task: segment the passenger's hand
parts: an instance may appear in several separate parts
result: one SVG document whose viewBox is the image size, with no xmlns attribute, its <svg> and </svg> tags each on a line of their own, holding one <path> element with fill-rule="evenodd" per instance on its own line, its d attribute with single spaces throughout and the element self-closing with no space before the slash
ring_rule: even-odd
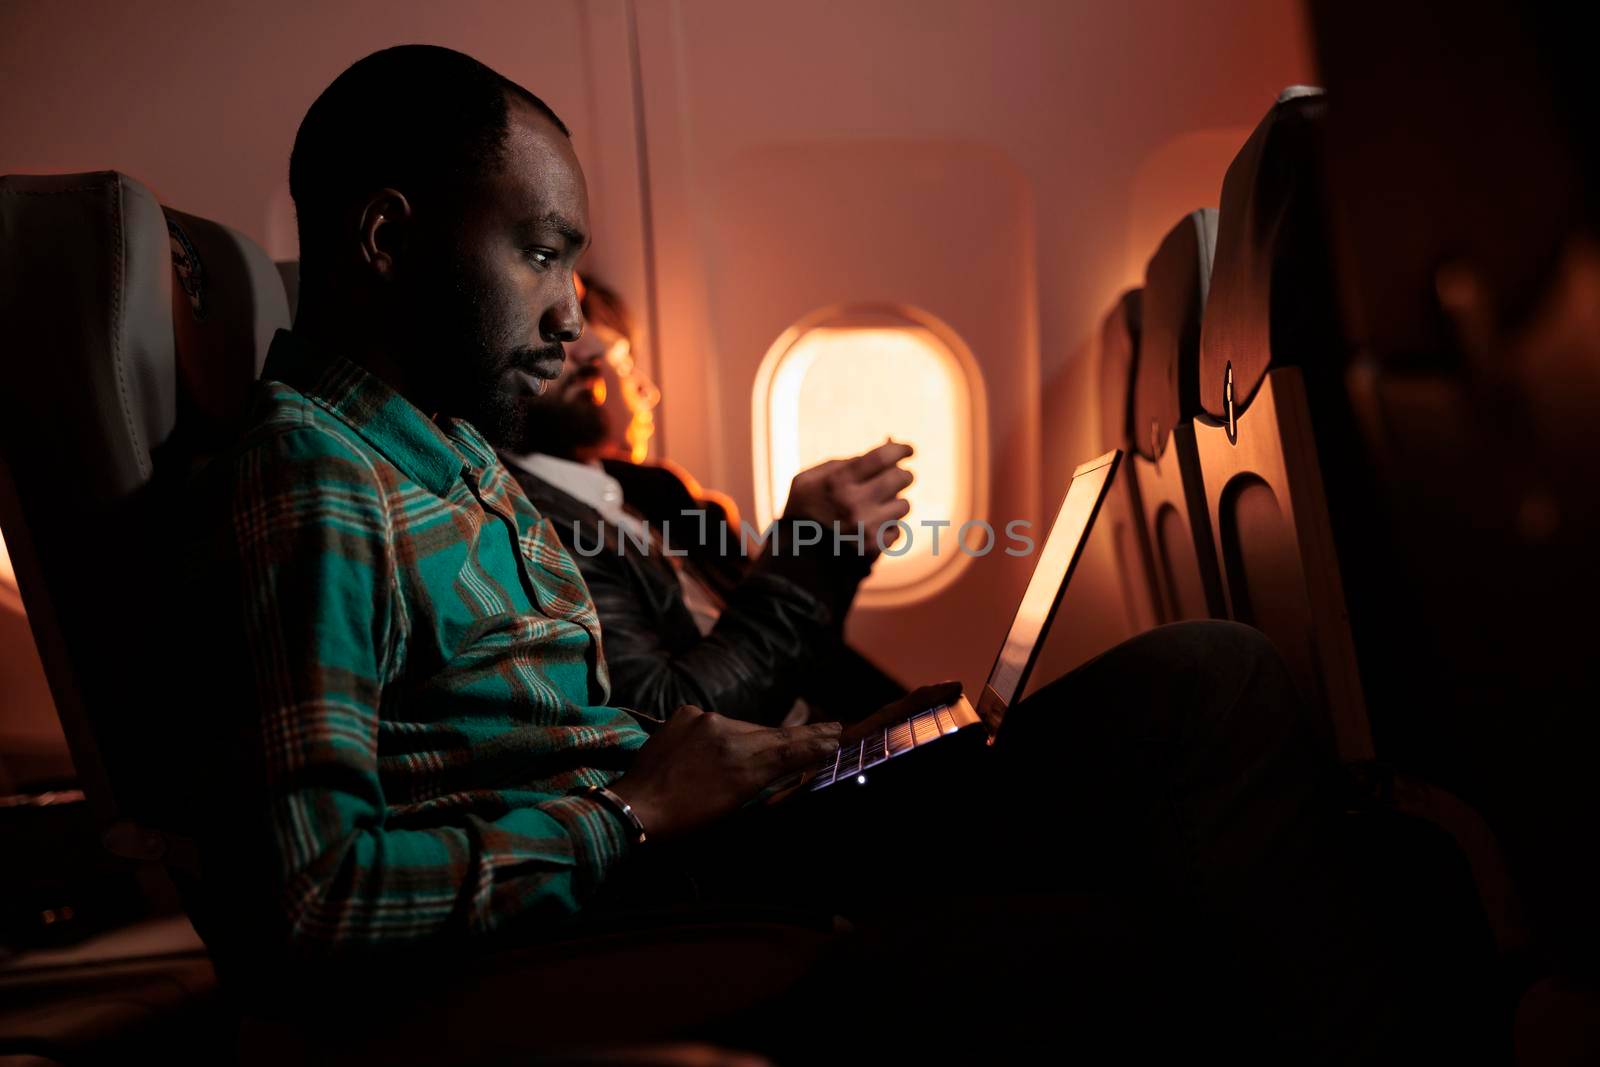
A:
<svg viewBox="0 0 1600 1067">
<path fill-rule="evenodd" d="M 827 536 L 832 534 L 835 521 L 842 532 L 853 534 L 859 524 L 865 531 L 862 554 L 875 557 L 879 552 L 878 532 L 881 527 L 904 517 L 911 507 L 900 495 L 914 480 L 911 473 L 898 465 L 914 452 L 909 445 L 891 441 L 851 459 L 827 461 L 795 475 L 783 516 L 787 519 L 809 520 L 820 524 Z M 882 548 L 890 546 L 898 535 L 898 526 L 885 531 Z"/>
<path fill-rule="evenodd" d="M 678 709 L 638 752 L 632 769 L 609 787 L 631 805 L 651 839 L 670 839 L 716 821 L 746 804 L 777 780 L 814 767 L 837 752 L 841 728 L 837 722 L 786 728 L 763 727 L 685 706 Z"/>
<path fill-rule="evenodd" d="M 887 727 L 906 720 L 919 712 L 936 706 L 952 704 L 960 697 L 963 687 L 959 681 L 949 681 L 921 687 L 902 697 L 880 708 L 864 719 L 851 725 L 844 730 L 841 740 L 845 742 L 858 742 L 871 736 Z"/>
</svg>

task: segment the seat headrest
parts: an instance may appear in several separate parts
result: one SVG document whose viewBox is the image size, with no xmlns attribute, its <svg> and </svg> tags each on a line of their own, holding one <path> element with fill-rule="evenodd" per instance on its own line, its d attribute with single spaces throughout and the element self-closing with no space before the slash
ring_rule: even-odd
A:
<svg viewBox="0 0 1600 1067">
<path fill-rule="evenodd" d="M 20 420 L 44 452 L 73 456 L 82 468 L 82 491 L 101 499 L 123 495 L 147 481 L 152 472 L 151 453 L 170 433 L 176 417 L 170 264 L 163 213 L 148 189 L 117 173 L 102 173 L 48 176 L 10 176 L 0 179 L 0 312 L 15 359 L 8 360 L 7 421 Z"/>
<path fill-rule="evenodd" d="M 0 177 L 0 314 L 14 358 L 8 361 L 5 418 L 17 432 L 31 435 L 30 454 L 47 454 L 73 473 L 72 484 L 83 505 L 123 498 L 151 479 L 157 454 L 181 427 L 186 447 L 202 447 L 222 433 L 226 419 L 242 405 L 275 328 L 288 325 L 287 303 L 271 260 L 246 238 L 222 226 L 162 208 L 145 186 L 115 171 L 84 174 Z"/>
<path fill-rule="evenodd" d="M 292 319 L 297 307 L 299 284 L 299 260 L 288 260 L 275 263 L 286 294 L 289 311 Z"/>
<path fill-rule="evenodd" d="M 181 508 L 169 506 L 197 458 L 232 432 L 228 419 L 243 405 L 275 328 L 289 324 L 286 300 L 271 261 L 248 240 L 219 225 L 163 209 L 145 186 L 116 172 L 0 178 L 0 320 L 6 355 L 0 370 L 0 512 L 27 611 L 78 774 L 103 829 L 122 816 L 164 818 L 163 768 L 174 753 L 173 741 L 127 710 L 168 696 L 171 643 L 180 621 L 170 616 L 170 565 L 182 551 Z"/>
<path fill-rule="evenodd" d="M 1201 335 L 1199 386 L 1203 410 L 1220 421 L 1226 419 L 1226 384 L 1231 364 L 1235 414 L 1244 411 L 1269 368 L 1280 365 L 1341 366 L 1348 350 L 1341 324 L 1328 234 L 1324 163 L 1326 98 L 1320 89 L 1296 86 L 1283 91 L 1230 165 L 1223 182 L 1215 261 Z"/>
<path fill-rule="evenodd" d="M 1127 449 L 1132 439 L 1133 392 L 1137 365 L 1141 324 L 1140 317 L 1142 290 L 1133 289 L 1121 294 L 1103 321 L 1099 336 L 1099 389 L 1101 400 L 1101 436 L 1105 449 Z"/>
<path fill-rule="evenodd" d="M 247 237 L 219 224 L 169 208 L 165 210 L 175 280 L 172 309 L 180 403 L 180 422 L 187 446 L 201 452 L 226 443 L 238 425 L 276 329 L 289 326 L 290 314 L 282 277 L 271 259 Z"/>
<path fill-rule="evenodd" d="M 1142 320 L 1133 401 L 1133 446 L 1146 459 L 1156 460 L 1165 449 L 1168 435 L 1174 426 L 1198 413 L 1198 349 L 1216 242 L 1217 210 L 1208 208 L 1190 213 L 1168 233 L 1147 265 L 1142 301 Z"/>
</svg>

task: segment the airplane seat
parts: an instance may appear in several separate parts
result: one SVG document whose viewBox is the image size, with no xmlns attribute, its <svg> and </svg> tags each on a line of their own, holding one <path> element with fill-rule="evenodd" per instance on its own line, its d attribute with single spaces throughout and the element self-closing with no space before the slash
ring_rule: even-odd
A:
<svg viewBox="0 0 1600 1067">
<path fill-rule="evenodd" d="M 1143 508 L 1163 620 L 1172 621 L 1224 616 L 1214 544 L 1206 516 L 1201 473 L 1194 447 L 1193 418 L 1200 411 L 1196 356 L 1215 246 L 1217 212 L 1204 208 L 1188 215 L 1168 233 L 1147 265 L 1141 310 L 1141 329 L 1132 395 L 1131 466 Z"/>
<path fill-rule="evenodd" d="M 0 315 L 12 353 L 0 399 L 0 519 L 51 689 L 101 840 L 110 852 L 148 871 L 164 864 L 196 905 L 201 872 L 193 845 L 185 836 L 185 758 L 170 725 L 169 680 L 183 668 L 183 631 L 204 622 L 171 614 L 172 547 L 184 544 L 170 520 L 190 472 L 232 440 L 276 329 L 290 325 L 283 281 L 270 259 L 249 239 L 223 226 L 162 206 L 146 187 L 119 172 L 0 177 Z M 592 1062 L 679 1063 L 686 1050 L 670 1041 L 702 1015 L 724 1017 L 774 998 L 836 945 L 832 916 L 699 913 L 623 930 L 552 940 L 518 974 L 518 988 L 587 988 L 535 1031 L 549 1046 L 587 1041 L 603 1047 Z M 240 1055 L 246 1062 L 271 1062 L 276 1050 L 308 1050 L 305 1033 L 222 986 L 228 1012 L 218 1012 L 216 975 L 188 923 L 168 918 L 157 936 L 134 931 L 139 953 L 187 970 L 131 965 L 126 955 L 97 960 L 91 943 L 72 962 L 84 979 L 62 983 L 58 967 L 0 966 L 0 986 L 29 1010 L 0 1013 L 0 1054 L 35 1049 L 73 1059 L 106 1055 L 159 1031 L 158 1047 L 188 1063 L 173 1033 L 216 1038 L 218 1014 L 232 1018 L 239 1047 L 202 1049 L 195 1063 Z M 655 1006 L 622 1029 L 580 1009 L 612 1000 L 596 991 L 629 998 L 647 991 Z M 673 975 L 721 967 L 727 974 L 762 975 L 704 998 Z M 533 1053 L 529 1014 L 507 1009 L 504 1032 L 484 1037 Z M 153 984 L 187 991 L 156 1003 L 140 991 Z M 449 1033 L 448 1014 L 431 1026 Z"/>
<path fill-rule="evenodd" d="M 1100 440 L 1102 449 L 1131 450 L 1133 439 L 1133 397 L 1137 376 L 1137 365 L 1142 324 L 1141 314 L 1143 289 L 1134 287 L 1118 297 L 1102 321 L 1098 338 L 1098 364 L 1097 371 L 1099 399 Z"/>
<path fill-rule="evenodd" d="M 1318 450 L 1338 458 L 1330 473 L 1358 463 L 1336 416 L 1313 419 L 1312 400 L 1335 392 L 1349 353 L 1338 318 L 1323 219 L 1321 153 L 1326 99 L 1321 90 L 1295 86 L 1284 91 L 1230 165 L 1223 184 L 1218 249 L 1198 350 L 1198 387 L 1204 412 L 1194 430 L 1205 485 L 1207 517 L 1217 539 L 1224 601 L 1229 616 L 1265 631 L 1287 660 L 1304 694 L 1322 705 L 1333 722 L 1339 752 L 1348 760 L 1371 759 L 1373 748 Z M 1347 509 L 1359 516 L 1359 499 Z"/>
<path fill-rule="evenodd" d="M 1383 712 L 1412 697 L 1412 685 L 1390 693 L 1387 683 L 1411 660 L 1409 586 L 1392 565 L 1385 536 L 1385 510 L 1373 487 L 1384 457 L 1370 457 L 1356 427 L 1345 383 L 1352 353 L 1340 316 L 1324 190 L 1324 150 L 1328 101 L 1321 91 L 1297 87 L 1282 93 L 1227 171 L 1222 192 L 1217 253 L 1200 346 L 1199 372 L 1205 412 L 1194 423 L 1211 524 L 1219 542 L 1224 591 L 1231 616 L 1264 629 L 1284 653 L 1305 691 L 1328 712 L 1339 751 L 1374 791 L 1375 808 L 1434 829 L 1390 819 L 1385 831 L 1406 841 L 1431 835 L 1434 861 L 1413 871 L 1403 896 L 1434 918 L 1450 902 L 1461 935 L 1444 943 L 1490 948 L 1489 931 L 1503 950 L 1522 939 L 1517 896 L 1494 832 L 1476 808 L 1407 767 L 1373 762 L 1375 742 L 1366 717 L 1369 702 Z M 1458 855 L 1472 877 L 1464 884 L 1451 873 L 1459 866 Z M 1346 611 L 1346 590 L 1363 609 L 1353 616 Z M 1427 854 L 1409 843 L 1399 853 Z"/>
<path fill-rule="evenodd" d="M 1281 94 L 1230 166 L 1223 185 L 1217 260 L 1199 349 L 1204 413 L 1195 423 L 1213 528 L 1218 535 L 1230 612 L 1266 630 L 1300 673 L 1308 695 L 1320 700 L 1332 719 L 1340 753 L 1349 761 L 1371 760 L 1376 751 L 1366 707 L 1377 706 L 1379 726 L 1411 716 L 1416 702 L 1437 697 L 1419 683 L 1418 663 L 1430 666 L 1419 590 L 1393 551 L 1390 502 L 1378 488 L 1396 457 L 1371 447 L 1347 384 L 1360 376 L 1360 359 L 1344 325 L 1334 271 L 1338 232 L 1330 226 L 1326 184 L 1328 101 L 1321 91 L 1298 86 Z M 1449 778 L 1439 782 L 1434 766 L 1379 729 L 1377 773 L 1408 772 L 1382 789 L 1452 831 L 1469 857 L 1503 949 L 1525 939 L 1519 906 L 1493 831 Z"/>
<path fill-rule="evenodd" d="M 285 261 L 276 261 L 275 265 L 283 284 L 287 299 L 291 320 L 297 310 L 299 286 L 299 260 L 287 260 Z"/>
<path fill-rule="evenodd" d="M 1138 634 L 1163 622 L 1161 590 L 1156 583 L 1154 564 L 1137 483 L 1125 464 L 1108 489 L 1102 512 L 1104 525 L 1110 532 L 1112 557 L 1130 634 Z M 1133 394 L 1136 383 L 1141 326 L 1142 289 L 1131 289 L 1121 295 L 1104 318 L 1097 340 L 1101 449 L 1133 453 Z"/>
<path fill-rule="evenodd" d="M 175 826 L 177 795 L 166 787 L 175 768 L 165 730 L 171 706 L 167 685 L 175 666 L 165 562 L 172 539 L 163 515 L 192 460 L 223 438 L 258 368 L 273 329 L 287 321 L 282 291 L 269 263 L 247 240 L 217 225 L 163 209 L 147 189 L 122 174 L 105 173 L 0 177 L 0 314 L 12 353 L 0 406 L 0 513 L 22 597 L 97 841 L 136 875 L 156 913 L 176 905 L 157 863 L 184 865 L 193 858 Z M 181 920 L 157 918 L 85 941 L 72 955 L 66 976 L 26 955 L 7 964 L 4 978 L 30 1013 L 6 1018 L 0 1036 L 83 1055 L 84 1026 L 107 1042 L 156 1033 L 169 1053 L 214 1009 L 215 976 L 193 931 Z M 150 1001 L 140 990 L 150 984 L 182 992 Z M 115 946 L 131 939 L 141 947 L 130 955 Z"/>
<path fill-rule="evenodd" d="M 147 716 L 162 705 L 174 650 L 159 639 L 170 594 L 163 586 L 169 536 L 161 515 L 197 458 L 216 446 L 240 411 L 274 329 L 288 322 L 283 290 L 269 261 L 246 239 L 220 226 L 164 209 L 147 189 L 122 174 L 104 173 L 0 178 L 0 284 L 5 295 L 3 318 L 15 352 L 0 412 L 0 508 L 26 608 L 83 789 L 113 852 L 135 860 L 158 859 L 172 842 L 163 839 L 162 748 Z"/>
</svg>

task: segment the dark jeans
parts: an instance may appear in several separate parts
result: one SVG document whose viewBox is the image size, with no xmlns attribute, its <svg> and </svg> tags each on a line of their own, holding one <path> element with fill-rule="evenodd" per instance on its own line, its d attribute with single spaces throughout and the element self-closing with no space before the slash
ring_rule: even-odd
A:
<svg viewBox="0 0 1600 1067">
<path fill-rule="evenodd" d="M 992 748 L 948 740 L 904 761 L 906 772 L 742 812 L 721 827 L 679 847 L 651 845 L 609 881 L 601 896 L 553 941 L 435 968 L 427 982 L 391 974 L 412 996 L 373 1014 L 388 1062 L 502 1062 L 512 1051 L 685 1036 L 768 1053 L 778 1062 L 1002 1062 L 1076 1058 L 1088 1062 L 1378 1062 L 1390 1059 L 1399 981 L 1366 892 L 1359 855 L 1349 849 L 1340 773 L 1326 727 L 1298 697 L 1277 654 L 1256 630 L 1213 621 L 1166 626 L 1126 642 L 1014 706 Z M 853 928 L 848 937 L 755 938 L 755 951 L 722 953 L 715 938 L 730 907 L 844 915 Z M 340 1024 L 319 1041 L 377 1047 Z M 629 955 L 635 933 L 670 950 Z"/>
<path fill-rule="evenodd" d="M 692 845 L 649 853 L 614 882 L 601 910 L 661 901 L 825 907 L 849 918 L 859 930 L 853 953 L 809 992 L 823 1016 L 805 1033 L 775 1017 L 757 1023 L 750 1039 L 784 1035 L 778 1046 L 797 1061 L 838 1054 L 831 1012 L 864 1013 L 879 1021 L 919 1020 L 919 1027 L 879 1027 L 847 1042 L 849 1050 L 948 1057 L 964 1044 L 971 1053 L 1098 1039 L 1113 1041 L 1125 1052 L 1181 1052 L 1212 1045 L 1234 1057 L 1285 1055 L 1300 1063 L 1365 1056 L 1381 1025 L 1381 957 L 1368 918 L 1353 898 L 1338 834 L 1340 776 L 1326 725 L 1306 710 L 1276 652 L 1258 632 L 1232 623 L 1174 624 L 1131 639 L 1011 708 L 993 747 L 955 745 L 945 759 L 906 758 L 906 771 L 862 789 L 849 784 L 745 813 Z"/>
</svg>

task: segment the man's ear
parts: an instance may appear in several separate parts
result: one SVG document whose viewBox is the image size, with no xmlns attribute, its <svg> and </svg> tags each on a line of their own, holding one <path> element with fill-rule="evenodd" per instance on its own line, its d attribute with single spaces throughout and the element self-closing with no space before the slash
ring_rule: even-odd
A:
<svg viewBox="0 0 1600 1067">
<path fill-rule="evenodd" d="M 398 261 L 403 254 L 411 228 L 412 210 L 405 195 L 391 188 L 384 188 L 368 199 L 360 218 L 360 251 L 363 262 L 381 279 L 393 278 Z"/>
</svg>

